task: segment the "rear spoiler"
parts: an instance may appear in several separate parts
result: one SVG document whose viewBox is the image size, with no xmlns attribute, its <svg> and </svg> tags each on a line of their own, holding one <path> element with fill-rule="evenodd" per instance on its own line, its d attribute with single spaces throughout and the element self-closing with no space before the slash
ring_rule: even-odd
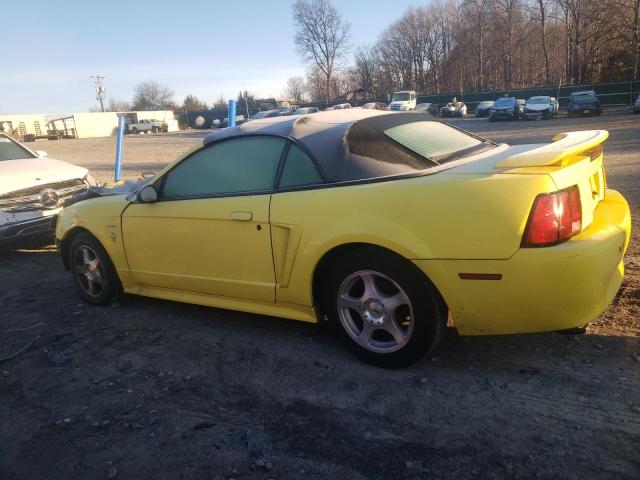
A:
<svg viewBox="0 0 640 480">
<path fill-rule="evenodd" d="M 540 167 L 545 166 L 556 166 L 563 167 L 575 160 L 577 156 L 593 156 L 592 153 L 597 153 L 596 158 L 600 154 L 602 150 L 600 146 L 608 137 L 609 133 L 605 130 L 590 130 L 588 131 L 568 132 L 560 133 L 553 137 L 553 142 L 548 144 L 510 157 L 496 164 L 496 168 Z"/>
</svg>

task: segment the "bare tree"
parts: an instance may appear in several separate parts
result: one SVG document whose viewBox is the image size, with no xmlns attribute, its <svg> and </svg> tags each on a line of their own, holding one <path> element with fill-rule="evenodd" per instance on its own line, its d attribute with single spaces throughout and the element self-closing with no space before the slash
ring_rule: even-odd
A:
<svg viewBox="0 0 640 480">
<path fill-rule="evenodd" d="M 164 86 L 152 80 L 139 83 L 134 89 L 133 104 L 133 110 L 162 110 L 175 108 L 174 93 L 170 88 Z"/>
<path fill-rule="evenodd" d="M 133 110 L 132 106 L 130 102 L 117 99 L 110 99 L 108 103 L 106 111 L 111 112 L 125 112 Z"/>
<path fill-rule="evenodd" d="M 295 41 L 296 46 L 303 59 L 310 63 L 324 74 L 326 89 L 326 100 L 331 101 L 333 97 L 332 84 L 332 78 L 338 62 L 345 56 L 349 49 L 350 24 L 343 21 L 338 13 L 328 0 L 297 0 L 293 5 L 293 17 L 296 28 Z"/>
<path fill-rule="evenodd" d="M 212 109 L 225 109 L 228 107 L 228 103 L 226 99 L 221 94 L 212 106 Z"/>
<path fill-rule="evenodd" d="M 304 78 L 299 76 L 294 77 L 290 77 L 287 82 L 284 92 L 285 96 L 294 101 L 296 104 L 303 103 L 306 89 L 306 86 Z"/>
<path fill-rule="evenodd" d="M 206 102 L 202 101 L 196 96 L 192 94 L 185 95 L 182 105 L 181 109 L 187 109 L 185 110 L 190 111 L 205 110 L 209 108 Z"/>
<path fill-rule="evenodd" d="M 245 89 L 240 91 L 237 98 L 237 103 L 244 109 L 245 115 L 249 118 L 251 110 L 250 109 L 254 106 L 255 102 L 255 96 L 251 93 Z"/>
<path fill-rule="evenodd" d="M 492 3 L 491 0 L 464 0 L 463 8 L 471 14 L 470 17 L 474 19 L 475 26 L 475 31 L 472 31 L 472 36 L 474 37 L 477 51 L 477 59 L 476 66 L 478 78 L 478 87 L 481 91 L 484 87 L 485 51 L 486 39 L 488 24 L 490 17 Z"/>
<path fill-rule="evenodd" d="M 373 92 L 376 81 L 375 75 L 376 67 L 376 62 L 375 49 L 360 47 L 356 52 L 354 58 L 354 65 L 352 72 L 353 81 L 362 89 L 368 92 Z"/>
<path fill-rule="evenodd" d="M 326 78 L 323 72 L 318 69 L 312 69 L 307 72 L 306 79 L 306 91 L 312 102 L 326 102 Z"/>
</svg>

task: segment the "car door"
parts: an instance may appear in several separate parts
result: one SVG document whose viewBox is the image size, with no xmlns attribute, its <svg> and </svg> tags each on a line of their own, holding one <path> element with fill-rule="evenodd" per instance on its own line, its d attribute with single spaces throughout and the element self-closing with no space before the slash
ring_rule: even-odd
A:
<svg viewBox="0 0 640 480">
<path fill-rule="evenodd" d="M 158 201 L 153 203 L 133 203 L 123 212 L 122 224 L 124 244 L 130 270 L 137 283 L 156 287 L 267 302 L 274 302 L 275 283 L 269 223 L 269 206 L 277 169 L 286 140 L 279 137 L 261 135 L 237 137 L 219 142 L 196 151 L 175 166 L 153 185 L 160 191 Z"/>
</svg>

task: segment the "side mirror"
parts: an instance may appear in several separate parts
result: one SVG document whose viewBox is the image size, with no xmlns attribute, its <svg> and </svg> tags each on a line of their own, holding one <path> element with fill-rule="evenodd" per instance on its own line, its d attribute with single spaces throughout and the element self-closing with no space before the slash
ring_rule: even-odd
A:
<svg viewBox="0 0 640 480">
<path fill-rule="evenodd" d="M 153 203 L 157 201 L 158 197 L 158 193 L 153 185 L 147 185 L 141 189 L 137 194 L 137 200 L 142 203 Z"/>
<path fill-rule="evenodd" d="M 42 150 L 41 150 L 34 151 L 38 157 L 47 157 L 47 152 Z"/>
</svg>

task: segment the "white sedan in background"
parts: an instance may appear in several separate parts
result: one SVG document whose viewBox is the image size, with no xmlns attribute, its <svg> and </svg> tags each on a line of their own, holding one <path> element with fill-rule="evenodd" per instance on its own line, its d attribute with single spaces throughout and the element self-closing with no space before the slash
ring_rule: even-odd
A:
<svg viewBox="0 0 640 480">
<path fill-rule="evenodd" d="M 89 174 L 87 169 L 54 159 L 46 158 L 46 152 L 40 151 L 34 152 L 5 134 L 0 133 L 0 244 L 19 241 L 29 236 L 54 233 L 57 216 L 64 206 L 81 200 L 89 196 L 89 188 L 97 184 Z"/>
</svg>

